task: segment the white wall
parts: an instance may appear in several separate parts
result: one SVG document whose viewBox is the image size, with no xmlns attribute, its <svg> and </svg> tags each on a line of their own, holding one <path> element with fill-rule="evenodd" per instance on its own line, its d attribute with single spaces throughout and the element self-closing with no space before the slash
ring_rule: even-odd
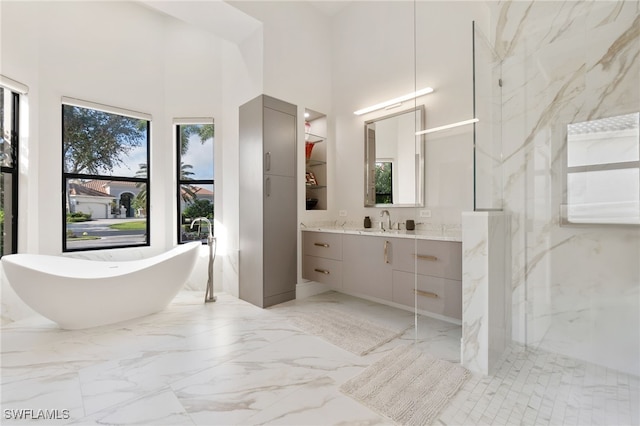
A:
<svg viewBox="0 0 640 426">
<path fill-rule="evenodd" d="M 260 70 L 263 83 L 262 91 L 255 92 L 249 99 L 263 93 L 298 106 L 298 139 L 297 152 L 299 177 L 298 182 L 298 218 L 300 222 L 331 219 L 338 213 L 330 199 L 327 211 L 314 210 L 308 212 L 303 201 L 305 197 L 305 184 L 302 174 L 305 170 L 304 155 L 304 112 L 306 108 L 328 115 L 328 130 L 326 146 L 328 159 L 327 172 L 329 179 L 329 198 L 336 189 L 333 181 L 335 162 L 332 158 L 335 154 L 335 141 L 332 124 L 332 95 L 331 42 L 330 19 L 306 2 L 297 1 L 283 2 L 243 1 L 231 1 L 233 6 L 262 22 L 261 36 L 260 40 L 256 40 L 253 49 L 262 49 L 262 61 L 256 71 Z M 237 280 L 237 271 L 228 276 L 225 269 L 225 282 Z M 298 283 L 303 283 L 300 266 L 298 272 Z M 297 264 L 301 265 L 301 250 Z M 298 247 L 301 247 L 300 236 L 298 234 Z M 237 181 L 237 170 L 234 174 Z M 225 179 L 230 176 L 225 173 Z"/>
<path fill-rule="evenodd" d="M 394 113 L 422 104 L 426 107 L 426 127 L 431 128 L 472 117 L 471 23 L 474 19 L 487 29 L 489 12 L 482 2 L 417 2 L 415 16 L 413 2 L 354 2 L 334 18 L 332 29 L 333 99 L 336 134 L 336 181 L 340 189 L 335 195 L 335 208 L 347 211 L 346 221 L 361 226 L 364 216 L 371 216 L 374 221 L 379 219 L 379 209 L 364 208 L 364 152 L 363 129 L 364 121 Z M 431 219 L 419 219 L 427 226 L 461 226 L 461 211 L 473 209 L 472 181 L 472 132 L 468 129 L 428 135 L 426 139 L 426 208 L 432 211 Z M 405 102 L 401 107 L 355 116 L 352 111 L 429 86 L 434 87 L 434 93 L 418 98 L 416 102 Z M 393 222 L 417 217 L 417 209 L 406 208 L 390 209 Z M 414 43 L 414 15 L 416 26 Z M 414 52 L 419 60 L 414 61 Z"/>
<path fill-rule="evenodd" d="M 175 151 L 172 121 L 174 117 L 214 117 L 216 121 L 216 170 L 235 170 L 233 160 L 237 145 L 237 114 L 226 112 L 240 105 L 234 89 L 248 87 L 260 91 L 261 81 L 246 68 L 255 65 L 254 55 L 261 53 L 248 49 L 244 58 L 241 48 L 209 33 L 131 2 L 2 2 L 2 60 L 0 72 L 29 86 L 28 104 L 29 118 L 26 143 L 21 152 L 19 251 L 60 255 L 62 249 L 61 158 L 61 141 L 60 98 L 67 96 L 147 113 L 153 116 L 151 142 L 151 247 L 88 252 L 77 255 L 87 258 L 132 259 L 164 251 L 176 243 Z M 222 195 L 215 200 L 223 205 L 221 216 L 237 217 L 237 206 L 233 204 L 233 186 L 224 191 L 225 181 L 219 183 Z M 206 259 L 204 255 L 189 285 L 203 290 L 206 282 Z M 4 309 L 9 288 L 3 280 L 3 312 L 16 309 Z M 221 196 L 225 193 L 232 196 L 228 207 Z M 217 263 L 216 277 L 220 277 L 222 261 Z M 222 235 L 220 246 L 227 247 L 226 235 Z M 221 287 L 222 279 L 216 279 L 216 286 Z"/>
</svg>

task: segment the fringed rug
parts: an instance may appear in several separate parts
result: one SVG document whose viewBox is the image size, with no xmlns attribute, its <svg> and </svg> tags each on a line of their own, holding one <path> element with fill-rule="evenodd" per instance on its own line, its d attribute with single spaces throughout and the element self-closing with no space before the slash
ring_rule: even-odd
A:
<svg viewBox="0 0 640 426">
<path fill-rule="evenodd" d="M 390 353 L 341 386 L 341 391 L 379 413 L 402 425 L 428 425 L 434 421 L 440 411 L 456 393 L 470 376 L 469 371 L 460 365 L 435 358 L 410 346 L 403 345 L 396 348 Z"/>
<path fill-rule="evenodd" d="M 405 330 L 393 330 L 367 321 L 346 312 L 334 309 L 319 309 L 297 313 L 293 320 L 295 324 L 306 332 L 317 336 L 341 348 L 358 355 L 365 355 L 386 343 L 403 334 Z"/>
</svg>

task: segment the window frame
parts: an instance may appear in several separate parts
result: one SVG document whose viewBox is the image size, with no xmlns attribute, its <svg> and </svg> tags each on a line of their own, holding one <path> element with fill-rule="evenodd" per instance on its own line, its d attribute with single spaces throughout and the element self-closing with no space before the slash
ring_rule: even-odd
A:
<svg viewBox="0 0 640 426">
<path fill-rule="evenodd" d="M 152 119 L 151 115 L 125 109 L 72 98 L 63 97 L 61 104 L 61 143 L 62 153 L 61 158 L 62 168 L 61 179 L 62 207 L 62 244 L 63 252 L 78 252 L 143 247 L 150 246 L 151 242 L 150 228 L 151 218 L 150 210 L 151 190 L 150 186 L 151 164 L 151 131 Z M 129 118 L 145 120 L 147 124 L 146 131 L 146 177 L 142 178 L 126 176 L 77 173 L 65 172 L 64 141 L 64 106 L 70 106 L 96 110 L 111 114 L 123 116 Z M 129 244 L 120 244 L 105 246 L 96 246 L 69 248 L 67 244 L 67 224 L 66 220 L 67 210 L 66 206 L 67 192 L 67 182 L 71 179 L 98 180 L 113 182 L 124 182 L 143 183 L 146 187 L 146 201 L 145 205 L 146 213 L 145 241 L 141 243 Z"/>
<path fill-rule="evenodd" d="M 181 193 L 182 184 L 193 184 L 212 185 L 214 195 L 212 204 L 214 217 L 211 224 L 213 230 L 212 232 L 215 237 L 215 227 L 213 221 L 215 218 L 215 206 L 216 202 L 215 191 L 215 145 L 212 146 L 214 150 L 212 159 L 213 173 L 212 179 L 181 179 L 182 164 L 181 141 L 181 126 L 198 125 L 213 125 L 215 135 L 215 119 L 208 117 L 206 118 L 188 118 L 174 119 L 174 129 L 176 153 L 176 211 L 177 215 L 176 220 L 176 232 L 177 244 L 184 244 L 191 241 L 182 241 L 182 234 L 181 230 L 183 225 L 182 220 L 182 213 L 181 204 L 182 200 Z M 206 239 L 201 239 L 202 244 L 206 244 Z M 215 136 L 213 138 L 215 144 Z"/>
<path fill-rule="evenodd" d="M 19 204 L 18 202 L 19 188 L 18 182 L 19 178 L 19 152 L 20 130 L 20 95 L 21 94 L 4 85 L 0 85 L 2 89 L 11 96 L 11 111 L 12 115 L 11 120 L 12 125 L 11 144 L 11 155 L 12 159 L 10 167 L 4 166 L 0 166 L 0 170 L 3 180 L 5 174 L 11 175 L 11 190 L 12 194 L 11 207 L 11 244 L 10 251 L 5 254 L 14 254 L 18 252 L 18 224 Z M 4 247 L 4 235 L 0 235 L 3 240 L 3 249 L 0 253 L 0 257 L 3 257 Z M 6 214 L 5 219 L 4 227 L 6 227 Z"/>
</svg>

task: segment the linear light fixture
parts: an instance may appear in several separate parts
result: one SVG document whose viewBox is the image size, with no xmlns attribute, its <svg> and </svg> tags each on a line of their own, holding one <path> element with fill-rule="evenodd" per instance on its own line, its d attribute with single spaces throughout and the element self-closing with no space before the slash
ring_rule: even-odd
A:
<svg viewBox="0 0 640 426">
<path fill-rule="evenodd" d="M 381 109 L 400 104 L 405 101 L 413 99 L 433 92 L 433 90 L 430 86 L 417 91 L 392 99 L 358 110 L 353 113 L 356 115 L 361 115 Z"/>
<path fill-rule="evenodd" d="M 415 133 L 416 136 L 427 134 L 453 128 L 478 122 L 479 120 L 477 117 L 472 119 L 458 122 L 429 129 L 422 130 Z"/>
</svg>

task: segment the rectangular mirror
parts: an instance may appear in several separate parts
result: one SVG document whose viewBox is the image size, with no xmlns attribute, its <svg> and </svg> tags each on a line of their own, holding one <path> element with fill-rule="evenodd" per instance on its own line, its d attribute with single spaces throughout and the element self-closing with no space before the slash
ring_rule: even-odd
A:
<svg viewBox="0 0 640 426">
<path fill-rule="evenodd" d="M 424 203 L 424 136 L 415 136 L 416 129 L 421 129 L 425 119 L 425 109 L 423 105 L 414 108 L 371 120 L 365 122 L 365 207 L 422 207 Z"/>
<path fill-rule="evenodd" d="M 640 137 L 639 132 L 640 112 L 567 125 L 567 202 L 564 220 L 569 223 L 615 224 L 640 224 Z"/>
</svg>

